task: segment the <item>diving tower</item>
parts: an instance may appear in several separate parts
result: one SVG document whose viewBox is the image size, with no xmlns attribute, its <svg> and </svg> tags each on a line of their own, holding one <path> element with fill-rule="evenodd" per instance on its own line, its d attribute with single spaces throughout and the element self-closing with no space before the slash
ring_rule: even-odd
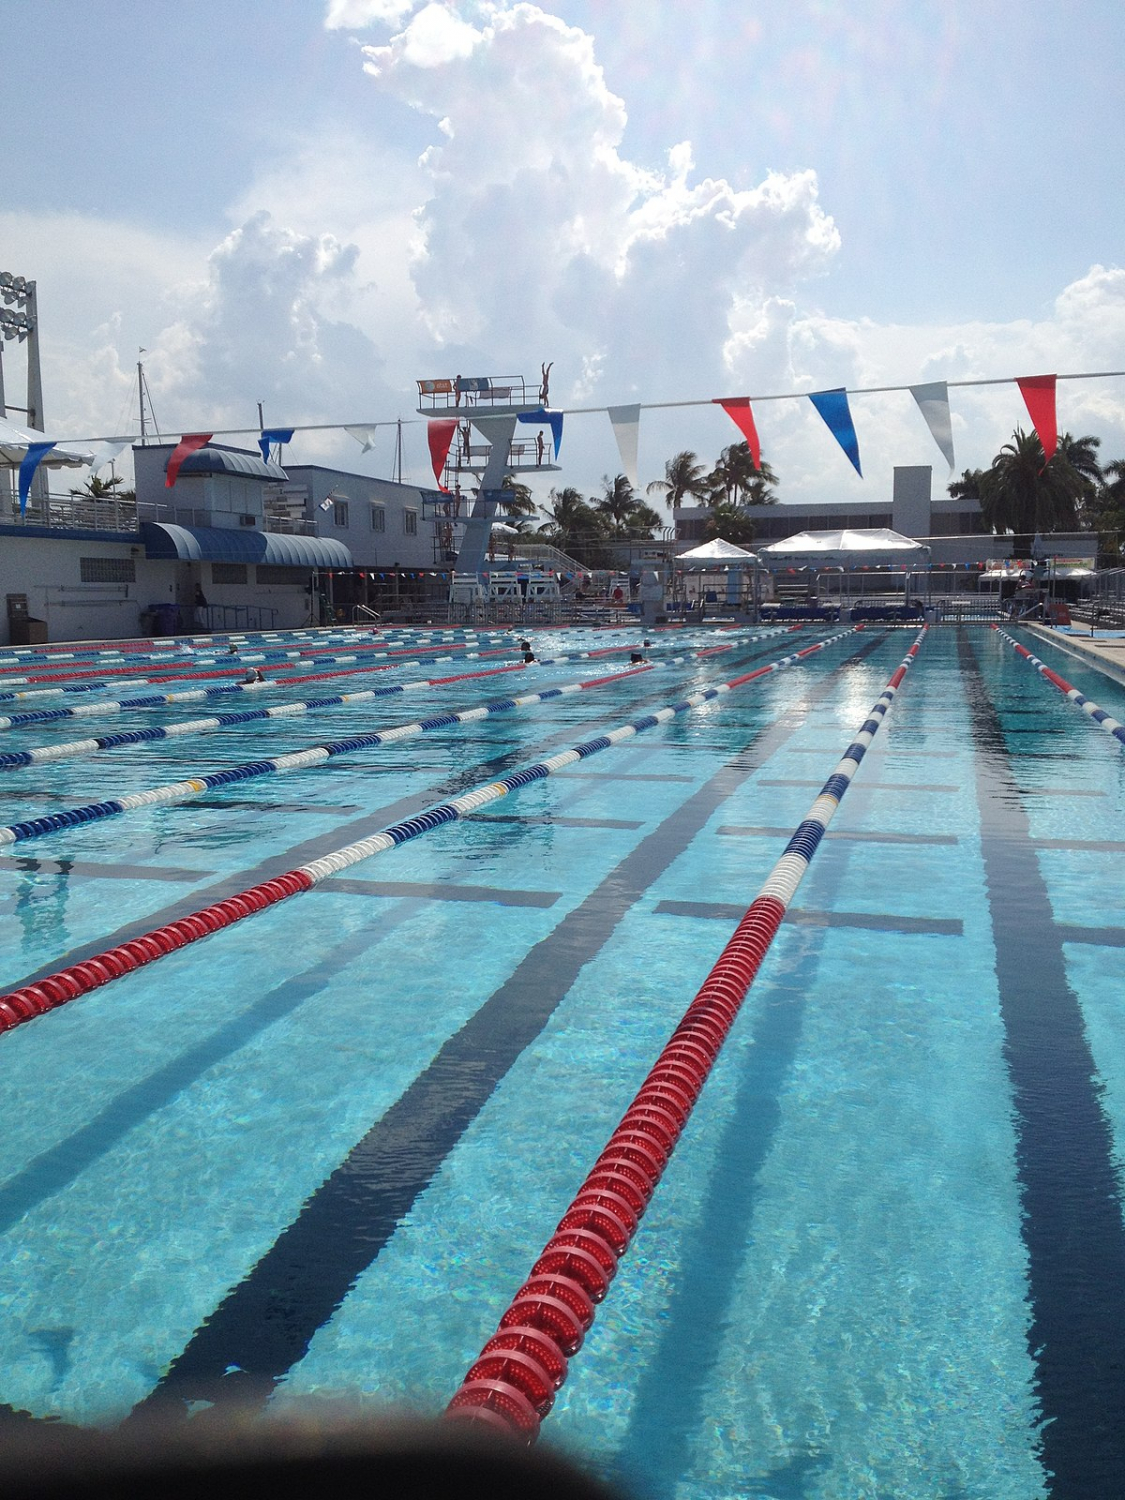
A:
<svg viewBox="0 0 1125 1500">
<path fill-rule="evenodd" d="M 544 366 L 539 382 L 528 382 L 523 376 L 450 377 L 418 380 L 418 412 L 430 422 L 431 445 L 448 443 L 438 491 L 423 497 L 434 505 L 441 555 L 453 564 L 455 575 L 482 577 L 488 556 L 490 532 L 499 507 L 509 495 L 502 486 L 505 478 L 560 470 L 554 459 L 562 417 L 548 407 L 549 366 Z M 514 441 L 518 423 L 528 428 L 528 440 Z"/>
</svg>

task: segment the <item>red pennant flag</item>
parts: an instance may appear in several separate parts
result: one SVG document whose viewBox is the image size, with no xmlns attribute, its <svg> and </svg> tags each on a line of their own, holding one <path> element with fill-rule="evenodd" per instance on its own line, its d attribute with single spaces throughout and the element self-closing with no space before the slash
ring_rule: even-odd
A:
<svg viewBox="0 0 1125 1500">
<path fill-rule="evenodd" d="M 720 405 L 744 435 L 756 470 L 760 469 L 760 443 L 751 408 L 749 398 L 714 398 L 715 403 Z"/>
<path fill-rule="evenodd" d="M 1057 450 L 1056 376 L 1052 375 L 1018 378 L 1017 382 L 1045 454 L 1045 467 Z"/>
<path fill-rule="evenodd" d="M 213 434 L 184 434 L 169 459 L 166 472 L 166 487 L 171 489 L 175 485 L 181 465 L 188 456 L 210 442 Z"/>
<path fill-rule="evenodd" d="M 441 483 L 441 474 L 458 425 L 457 419 L 438 419 L 427 422 L 427 437 L 434 475 L 440 489 L 444 492 L 448 492 L 447 487 Z"/>
</svg>

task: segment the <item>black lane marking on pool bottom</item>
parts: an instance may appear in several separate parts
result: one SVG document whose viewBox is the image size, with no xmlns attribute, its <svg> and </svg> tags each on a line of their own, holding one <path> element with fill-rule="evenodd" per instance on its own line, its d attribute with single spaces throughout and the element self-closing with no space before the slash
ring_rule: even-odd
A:
<svg viewBox="0 0 1125 1500">
<path fill-rule="evenodd" d="M 797 925 L 821 927 L 844 927 L 907 934 L 922 934 L 962 936 L 964 924 L 959 920 L 876 913 L 829 911 L 790 907 L 786 910 L 785 921 Z M 745 905 L 677 900 L 661 900 L 654 909 L 655 913 L 696 918 L 728 921 L 737 924 L 745 913 Z"/>
<path fill-rule="evenodd" d="M 1043 849 L 1085 852 L 1125 853 L 1125 841 L 1057 838 L 1033 838 L 1032 842 L 1036 848 Z"/>
<path fill-rule="evenodd" d="M 533 815 L 499 814 L 483 811 L 469 815 L 461 821 L 484 822 L 530 826 L 538 825 L 565 828 L 580 828 L 633 831 L 643 827 L 642 820 L 631 819 L 587 818 L 553 814 Z"/>
<path fill-rule="evenodd" d="M 312 892 L 323 894 L 341 893 L 365 896 L 398 899 L 417 899 L 460 902 L 483 902 L 515 907 L 550 908 L 561 898 L 562 892 L 507 889 L 483 886 L 473 886 L 436 882 L 395 882 L 333 877 L 330 881 L 313 887 Z"/>
<path fill-rule="evenodd" d="M 286 980 L 222 1023 L 218 1028 L 122 1090 L 79 1128 L 42 1152 L 0 1187 L 0 1233 L 5 1232 L 30 1210 L 71 1183 L 129 1132 L 197 1083 L 202 1075 L 246 1046 L 264 1030 L 318 996 L 337 973 L 391 937 L 408 913 L 396 920 L 383 911 L 343 940 L 308 969 Z"/>
<path fill-rule="evenodd" d="M 111 865 L 77 860 L 52 860 L 22 856 L 0 860 L 0 873 L 35 873 L 53 875 L 76 875 L 84 878 L 105 879 L 129 879 L 180 882 L 196 881 L 211 874 L 206 870 L 173 867 L 120 864 Z"/>
<path fill-rule="evenodd" d="M 1114 947 L 1125 947 L 1125 927 L 1111 927 L 1107 926 L 1091 927 L 1063 923 L 1057 925 L 1061 941 L 1075 944 Z"/>
<path fill-rule="evenodd" d="M 954 846 L 960 842 L 957 835 L 896 832 L 833 830 L 829 828 L 823 837 L 828 840 L 864 842 L 899 845 Z M 792 828 L 756 826 L 722 825 L 716 832 L 721 836 L 748 837 L 780 837 L 788 839 L 792 834 Z"/>
<path fill-rule="evenodd" d="M 1002 723 L 971 645 L 959 631 L 958 652 L 969 702 L 984 870 L 994 940 L 997 982 L 1015 1114 L 1016 1162 L 1022 1205 L 1021 1231 L 1028 1257 L 1031 1316 L 1028 1338 L 1043 1420 L 1038 1439 L 1056 1500 L 1120 1500 L 1125 1493 L 1125 1228 L 1109 1125 L 1078 999 L 1068 983 L 1061 935 L 1040 869 Z"/>
<path fill-rule="evenodd" d="M 520 1055 L 539 1035 L 585 965 L 595 957 L 629 909 L 684 850 L 712 815 L 793 734 L 808 708 L 830 695 L 841 671 L 861 662 L 886 641 L 885 635 L 868 642 L 808 691 L 785 715 L 758 730 L 748 746 L 650 832 L 548 936 L 531 948 L 506 982 L 443 1045 L 429 1064 L 349 1153 L 255 1265 L 198 1330 L 151 1393 L 133 1411 L 140 1420 L 157 1413 L 185 1414 L 188 1401 L 232 1399 L 242 1404 L 263 1403 L 284 1374 L 305 1355 L 316 1332 L 330 1319 L 364 1271 L 370 1266 Z"/>
<path fill-rule="evenodd" d="M 856 788 L 872 792 L 931 793 L 953 794 L 961 790 L 957 786 L 941 784 L 920 784 L 864 782 L 856 781 Z M 763 779 L 759 784 L 763 786 L 821 788 L 823 783 L 817 780 L 795 779 Z"/>
</svg>

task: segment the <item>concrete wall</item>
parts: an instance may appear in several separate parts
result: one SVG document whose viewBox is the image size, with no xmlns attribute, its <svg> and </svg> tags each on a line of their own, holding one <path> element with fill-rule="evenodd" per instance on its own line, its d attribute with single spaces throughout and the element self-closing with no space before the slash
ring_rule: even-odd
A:
<svg viewBox="0 0 1125 1500">
<path fill-rule="evenodd" d="M 0 538 L 0 643 L 9 644 L 7 594 L 26 594 L 31 617 L 47 621 L 49 641 L 129 638 L 148 633 L 140 627 L 140 613 L 156 602 L 175 600 L 175 564 L 145 560 L 140 544 L 127 538 L 120 541 L 12 535 L 16 528 L 6 528 Z M 133 581 L 84 581 L 81 559 L 110 559 L 132 565 Z"/>
<path fill-rule="evenodd" d="M 931 533 L 931 500 L 932 466 L 896 466 L 893 471 L 892 514 L 891 527 L 900 534 L 910 537 L 921 537 Z"/>
<path fill-rule="evenodd" d="M 306 514 L 320 536 L 334 538 L 347 546 L 357 567 L 434 568 L 434 528 L 430 516 L 424 512 L 419 488 L 320 466 L 285 465 L 290 482 L 308 487 Z M 347 526 L 337 525 L 335 504 L 325 511 L 319 505 L 332 494 L 347 507 Z M 372 512 L 382 512 L 383 530 L 376 530 L 372 523 Z M 407 517 L 413 515 L 415 531 L 407 531 Z"/>
</svg>

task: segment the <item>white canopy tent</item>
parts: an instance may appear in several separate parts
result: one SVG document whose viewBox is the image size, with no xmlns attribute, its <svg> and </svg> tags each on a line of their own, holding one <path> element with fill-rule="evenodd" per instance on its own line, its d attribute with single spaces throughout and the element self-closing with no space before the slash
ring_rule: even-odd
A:
<svg viewBox="0 0 1125 1500">
<path fill-rule="evenodd" d="M 743 607 L 749 602 L 746 578 L 751 580 L 750 590 L 755 606 L 757 602 L 757 577 L 766 571 L 759 557 L 754 553 L 717 537 L 676 556 L 671 561 L 680 581 L 676 592 L 684 602 L 694 600 L 703 608 L 707 601 L 729 608 Z"/>
<path fill-rule="evenodd" d="M 754 553 L 719 538 L 706 542 L 674 557 L 674 566 L 713 571 L 725 567 L 761 565 L 761 559 Z"/>
<path fill-rule="evenodd" d="M 916 564 L 924 561 L 930 551 L 924 545 L 888 528 L 858 528 L 853 529 L 800 532 L 759 549 L 762 561 L 785 566 L 832 566 L 853 567 L 876 564 Z"/>
<path fill-rule="evenodd" d="M 90 451 L 79 451 L 67 446 L 60 440 L 53 440 L 46 434 L 30 428 L 21 427 L 0 415 L 0 463 L 18 469 L 31 445 L 55 441 L 58 445 L 50 450 L 41 462 L 50 467 L 82 467 L 90 464 L 94 456 Z"/>
</svg>

